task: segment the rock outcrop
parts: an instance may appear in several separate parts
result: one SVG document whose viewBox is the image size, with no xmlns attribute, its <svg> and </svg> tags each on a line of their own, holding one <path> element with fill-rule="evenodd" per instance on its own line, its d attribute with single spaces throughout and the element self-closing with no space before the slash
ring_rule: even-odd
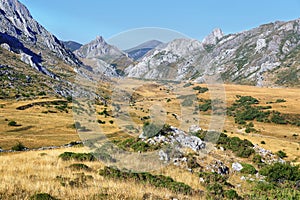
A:
<svg viewBox="0 0 300 200">
<path fill-rule="evenodd" d="M 17 0 L 2 0 L 0 3 L 0 33 L 2 33 L 0 39 L 0 43 L 6 43 L 11 47 L 15 46 L 14 41 L 10 38 L 17 40 L 21 43 L 28 49 L 34 48 L 39 51 L 40 49 L 42 53 L 44 49 L 48 50 L 45 54 L 50 52 L 67 63 L 75 66 L 80 64 L 80 62 L 70 51 L 66 50 L 60 41 L 53 35 L 49 32 L 34 19 L 33 18 L 27 8 L 21 3 Z M 23 52 L 25 50 L 22 48 L 15 48 L 14 50 L 19 52 Z"/>
</svg>

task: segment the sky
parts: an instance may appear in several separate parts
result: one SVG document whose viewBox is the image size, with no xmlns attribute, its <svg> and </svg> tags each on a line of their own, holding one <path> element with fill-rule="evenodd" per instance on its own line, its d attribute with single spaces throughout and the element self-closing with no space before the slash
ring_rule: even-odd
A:
<svg viewBox="0 0 300 200">
<path fill-rule="evenodd" d="M 143 40 L 154 39 L 158 39 L 166 42 L 177 37 L 189 37 L 201 40 L 215 28 L 221 28 L 225 34 L 239 32 L 253 28 L 266 23 L 277 21 L 286 21 L 300 18 L 300 0 L 202 0 L 148 0 L 72 0 L 20 0 L 29 10 L 34 18 L 48 30 L 62 40 L 72 40 L 80 43 L 85 44 L 96 38 L 97 35 L 101 35 L 107 40 L 114 42 L 120 40 L 124 42 L 119 44 L 122 49 L 127 48 L 134 43 L 126 43 L 122 37 L 126 33 L 138 43 Z M 145 31 L 138 32 L 145 27 Z M 145 34 L 146 30 L 149 34 Z"/>
</svg>

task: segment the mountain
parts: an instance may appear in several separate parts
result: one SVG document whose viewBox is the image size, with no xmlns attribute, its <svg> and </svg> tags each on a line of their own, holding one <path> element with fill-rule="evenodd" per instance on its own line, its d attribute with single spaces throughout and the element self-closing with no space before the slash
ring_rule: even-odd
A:
<svg viewBox="0 0 300 200">
<path fill-rule="evenodd" d="M 124 67 L 126 67 L 133 62 L 132 59 L 130 59 L 126 53 L 120 50 L 116 47 L 109 44 L 100 36 L 97 36 L 95 40 L 91 41 L 91 42 L 80 47 L 78 50 L 74 51 L 75 55 L 82 60 L 82 62 L 95 68 L 101 69 L 105 70 L 105 66 L 109 66 L 110 75 L 111 74 L 116 74 L 114 75 L 123 74 Z"/>
<path fill-rule="evenodd" d="M 39 53 L 43 54 L 44 52 L 46 58 L 50 55 L 56 56 L 61 59 L 65 62 L 71 65 L 75 66 L 80 64 L 79 60 L 69 51 L 65 49 L 63 45 L 59 40 L 36 21 L 32 17 L 27 8 L 21 3 L 17 0 L 2 0 L 0 3 L 0 44 L 5 43 L 10 46 L 12 50 L 19 53 L 22 52 L 28 54 L 36 59 L 39 59 Z"/>
<path fill-rule="evenodd" d="M 71 51 L 67 50 L 59 40 L 42 26 L 33 18 L 28 10 L 23 4 L 16 0 L 1 0 L 0 5 L 0 53 L 1 83 L 9 87 L 2 88 L 2 96 L 16 98 L 30 95 L 34 90 L 37 94 L 45 90 L 47 93 L 55 95 L 70 96 L 73 85 L 70 80 L 76 75 L 75 70 L 83 65 Z"/>
<path fill-rule="evenodd" d="M 299 86 L 300 66 L 300 19 L 296 19 L 288 22 L 276 22 L 262 25 L 256 28 L 238 33 L 225 35 L 220 29 L 216 29 L 200 42 L 196 40 L 186 39 L 177 39 L 165 45 L 161 48 L 154 49 L 147 53 L 139 63 L 130 66 L 125 69 L 125 74 L 130 77 L 154 79 L 193 80 L 200 82 L 205 80 L 205 76 L 218 73 L 224 82 L 262 86 Z"/>
<path fill-rule="evenodd" d="M 129 56 L 135 60 L 137 60 L 141 58 L 148 52 L 153 49 L 162 44 L 163 43 L 157 40 L 150 40 L 130 49 L 124 51 L 129 55 Z"/>
<path fill-rule="evenodd" d="M 196 62 L 196 56 L 200 50 L 205 51 L 202 43 L 196 40 L 190 39 L 176 39 L 168 43 L 160 46 L 152 50 L 145 55 L 139 63 L 130 66 L 125 69 L 125 74 L 129 77 L 143 78 L 152 79 L 167 79 L 180 80 L 189 77 L 195 73 L 195 69 L 193 69 L 192 63 Z"/>
<path fill-rule="evenodd" d="M 62 41 L 63 45 L 64 43 L 65 48 L 73 52 L 74 51 L 78 49 L 82 46 L 82 44 L 72 41 Z"/>
</svg>

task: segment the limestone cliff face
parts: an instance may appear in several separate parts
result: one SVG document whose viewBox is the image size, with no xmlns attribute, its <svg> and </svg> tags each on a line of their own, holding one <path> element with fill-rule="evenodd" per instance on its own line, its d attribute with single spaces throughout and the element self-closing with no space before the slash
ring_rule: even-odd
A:
<svg viewBox="0 0 300 200">
<path fill-rule="evenodd" d="M 204 38 L 202 42 L 196 40 L 184 39 L 178 39 L 171 42 L 159 49 L 155 49 L 147 53 L 145 57 L 138 63 L 127 67 L 125 71 L 127 76 L 132 77 L 155 79 L 161 79 L 186 80 L 191 79 L 197 81 L 203 81 L 206 75 L 218 74 L 222 78 L 224 82 L 228 82 L 261 86 L 280 86 L 284 85 L 289 86 L 300 86 L 300 19 L 287 22 L 276 22 L 262 25 L 256 28 L 238 33 L 226 35 L 219 29 L 215 29 L 211 34 Z"/>
<path fill-rule="evenodd" d="M 36 51 L 43 52 L 45 49 L 51 52 L 56 56 L 64 61 L 69 64 L 74 65 L 79 65 L 80 61 L 69 51 L 65 49 L 61 42 L 53 35 L 49 32 L 34 19 L 33 18 L 27 8 L 21 3 L 17 0 L 0 0 L 0 43 L 6 43 L 11 46 L 13 50 L 18 51 L 24 51 L 25 47 L 29 49 L 33 47 Z"/>
</svg>

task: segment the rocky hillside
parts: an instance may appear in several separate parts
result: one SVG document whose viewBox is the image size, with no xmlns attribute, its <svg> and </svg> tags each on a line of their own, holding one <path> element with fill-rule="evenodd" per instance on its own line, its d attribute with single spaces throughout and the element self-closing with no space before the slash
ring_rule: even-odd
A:
<svg viewBox="0 0 300 200">
<path fill-rule="evenodd" d="M 250 30 L 234 34 L 224 35 L 220 29 L 216 29 L 201 42 L 190 39 L 178 39 L 171 42 L 159 49 L 155 49 L 149 52 L 139 63 L 129 66 L 125 71 L 127 76 L 132 77 L 155 79 L 166 79 L 185 80 L 190 79 L 200 81 L 208 74 L 219 74 L 224 82 L 231 82 L 241 84 L 248 84 L 260 86 L 274 86 L 278 85 L 297 86 L 300 84 L 299 79 L 300 73 L 299 69 L 300 47 L 300 19 L 287 22 L 277 22 L 266 24 Z"/>
<path fill-rule="evenodd" d="M 122 51 L 118 49 L 118 48 L 107 43 L 106 42 L 101 36 L 97 36 L 96 39 L 87 44 L 84 45 L 74 52 L 76 56 L 82 60 L 85 64 L 93 67 L 93 68 L 101 71 L 109 76 L 112 76 L 123 75 L 123 71 L 125 67 L 132 63 L 132 61 L 125 52 Z"/>
<path fill-rule="evenodd" d="M 0 2 L 0 17 L 1 21 L 0 28 L 0 42 L 1 44 L 5 43 L 9 45 L 12 51 L 20 53 L 22 52 L 34 57 L 36 59 L 47 56 L 42 54 L 51 52 L 57 57 L 61 59 L 67 63 L 72 65 L 76 65 L 80 64 L 77 58 L 69 51 L 65 49 L 60 41 L 43 27 L 35 20 L 34 20 L 29 12 L 26 7 L 17 0 L 4 0 Z"/>
<path fill-rule="evenodd" d="M 75 68 L 82 66 L 81 62 L 76 57 L 71 51 L 67 50 L 59 40 L 36 21 L 32 17 L 27 8 L 17 0 L 4 0 L 0 2 L 0 47 L 1 82 L 7 86 L 3 92 L 3 97 L 12 97 L 19 98 L 22 92 L 27 97 L 26 93 L 30 91 L 42 92 L 44 86 L 45 86 L 47 93 L 55 93 L 64 96 L 71 96 L 70 88 L 72 88 L 72 83 L 70 82 L 75 73 Z M 28 81 L 22 82 L 23 78 Z M 25 83 L 26 87 L 22 88 L 22 87 Z M 20 85 L 15 83 L 20 82 Z"/>
</svg>

